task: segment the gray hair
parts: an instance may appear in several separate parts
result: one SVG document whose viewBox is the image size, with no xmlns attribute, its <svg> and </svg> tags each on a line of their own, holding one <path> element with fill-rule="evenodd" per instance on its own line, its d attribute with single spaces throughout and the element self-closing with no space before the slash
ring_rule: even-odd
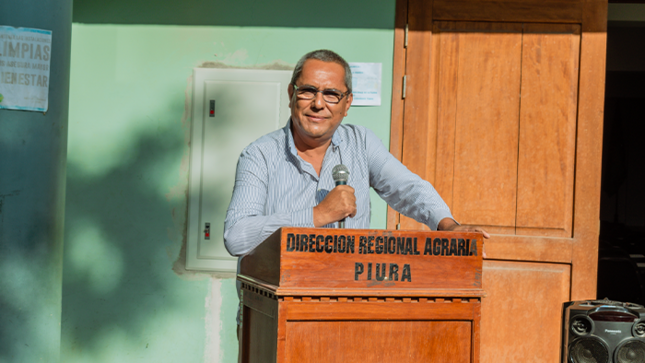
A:
<svg viewBox="0 0 645 363">
<path fill-rule="evenodd" d="M 301 75 L 303 68 L 305 62 L 310 59 L 314 59 L 326 62 L 333 62 L 343 66 L 345 73 L 344 82 L 350 94 L 352 91 L 352 73 L 349 64 L 338 54 L 330 50 L 321 49 L 313 51 L 306 54 L 301 58 L 296 65 L 292 75 L 291 84 L 295 85 L 295 83 Z"/>
</svg>

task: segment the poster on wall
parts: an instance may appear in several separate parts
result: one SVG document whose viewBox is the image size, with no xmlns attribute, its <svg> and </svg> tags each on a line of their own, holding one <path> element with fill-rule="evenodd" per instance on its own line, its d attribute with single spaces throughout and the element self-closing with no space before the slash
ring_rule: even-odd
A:
<svg viewBox="0 0 645 363">
<path fill-rule="evenodd" d="M 48 98 L 52 31 L 32 28 L 16 28 L 8 26 L 0 26 L 0 109 L 6 109 L 32 111 L 46 112 L 48 108 Z"/>
<path fill-rule="evenodd" d="M 381 77 L 382 63 L 349 63 L 352 74 L 352 87 L 353 99 L 352 106 L 381 106 Z"/>
</svg>

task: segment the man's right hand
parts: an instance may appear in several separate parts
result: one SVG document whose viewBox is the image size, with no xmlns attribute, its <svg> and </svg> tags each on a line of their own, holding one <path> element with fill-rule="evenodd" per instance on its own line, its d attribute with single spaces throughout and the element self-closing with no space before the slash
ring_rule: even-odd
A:
<svg viewBox="0 0 645 363">
<path fill-rule="evenodd" d="M 357 214 L 356 199 L 354 194 L 355 190 L 350 185 L 339 185 L 330 191 L 320 204 L 313 208 L 314 227 L 318 228 L 325 225 L 339 221 L 347 217 L 353 217 Z"/>
</svg>

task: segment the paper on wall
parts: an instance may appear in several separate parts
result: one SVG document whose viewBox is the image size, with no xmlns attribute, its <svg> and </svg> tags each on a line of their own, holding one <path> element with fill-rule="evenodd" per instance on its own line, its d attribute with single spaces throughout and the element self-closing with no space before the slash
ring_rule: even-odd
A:
<svg viewBox="0 0 645 363">
<path fill-rule="evenodd" d="M 8 26 L 0 26 L 0 109 L 8 109 L 47 112 L 48 103 L 50 68 L 52 31 L 29 28 L 16 28 Z"/>
<path fill-rule="evenodd" d="M 381 77 L 382 63 L 349 63 L 352 74 L 353 101 L 351 106 L 381 106 Z"/>
</svg>

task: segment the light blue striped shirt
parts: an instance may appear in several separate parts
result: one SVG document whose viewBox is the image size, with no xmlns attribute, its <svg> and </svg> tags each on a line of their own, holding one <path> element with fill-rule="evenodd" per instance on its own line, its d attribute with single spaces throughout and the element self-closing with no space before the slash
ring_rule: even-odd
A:
<svg viewBox="0 0 645 363">
<path fill-rule="evenodd" d="M 320 177 L 315 171 L 312 165 L 298 156 L 291 130 L 289 121 L 285 127 L 261 137 L 243 150 L 238 162 L 234 190 L 225 221 L 224 238 L 226 248 L 232 255 L 241 256 L 248 253 L 279 228 L 284 226 L 313 227 L 313 209 L 336 186 L 332 176 L 332 167 L 341 163 L 347 166 L 350 172 L 348 183 L 355 190 L 357 213 L 355 217 L 346 219 L 345 227 L 367 229 L 370 225 L 370 186 L 392 207 L 399 212 L 429 226 L 433 231 L 444 217 L 452 218 L 449 208 L 430 183 L 411 172 L 390 153 L 372 131 L 364 127 L 350 124 L 341 124 L 334 134 L 323 161 Z M 336 222 L 324 227 L 338 227 Z"/>
</svg>

